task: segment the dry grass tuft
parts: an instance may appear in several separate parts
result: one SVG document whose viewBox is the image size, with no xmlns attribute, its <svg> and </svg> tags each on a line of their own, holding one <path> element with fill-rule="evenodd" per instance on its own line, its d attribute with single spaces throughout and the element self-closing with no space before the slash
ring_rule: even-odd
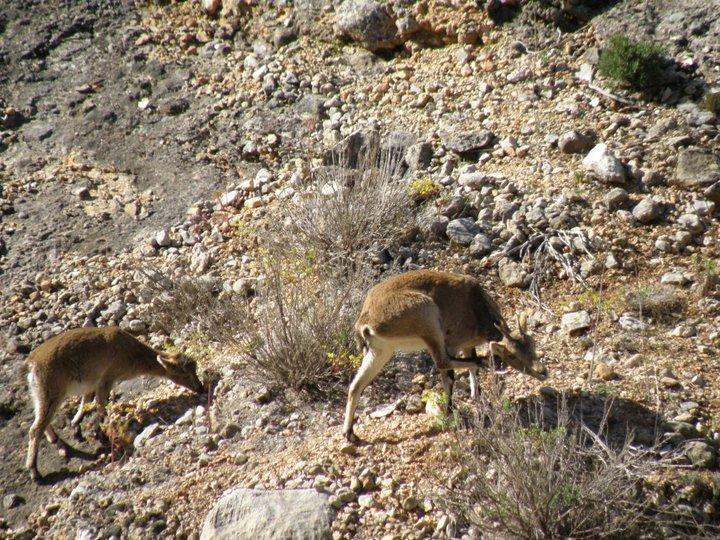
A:
<svg viewBox="0 0 720 540">
<path fill-rule="evenodd" d="M 321 397 L 335 398 L 341 394 L 352 370 L 357 367 L 360 359 L 355 353 L 354 333 L 353 326 L 365 292 L 370 284 L 369 273 L 365 267 L 358 267 L 353 270 L 331 268 L 319 265 L 311 258 L 273 252 L 265 261 L 265 278 L 254 307 L 254 322 L 248 329 L 247 338 L 242 350 L 241 361 L 249 377 L 262 382 L 291 387 Z"/>
<path fill-rule="evenodd" d="M 360 257 L 374 246 L 384 247 L 397 241 L 409 224 L 413 223 L 410 214 L 413 207 L 406 180 L 402 179 L 403 165 L 402 157 L 395 153 L 382 151 L 378 139 L 372 138 L 351 153 L 336 152 L 333 165 L 324 166 L 314 171 L 303 195 L 287 208 L 287 221 L 296 246 L 303 251 L 313 251 L 320 261 L 344 264 Z"/>
<path fill-rule="evenodd" d="M 658 320 L 669 319 L 683 312 L 687 306 L 687 295 L 682 291 L 670 285 L 653 285 L 649 286 L 633 288 L 626 293 L 625 299 L 628 307 L 640 316 L 647 316 Z"/>
<path fill-rule="evenodd" d="M 531 402 L 522 408 L 501 399 L 499 390 L 492 389 L 484 395 L 480 406 L 458 431 L 457 448 L 452 458 L 456 470 L 442 490 L 439 503 L 463 522 L 474 525 L 491 535 L 506 538 L 664 538 L 676 535 L 705 535 L 709 529 L 701 523 L 691 508 L 685 508 L 666 498 L 658 497 L 651 480 L 662 468 L 671 465 L 668 459 L 660 460 L 654 451 L 635 448 L 627 442 L 612 447 L 602 436 L 608 417 L 607 413 L 598 433 L 594 432 L 581 422 L 572 420 L 565 403 L 559 404 L 557 413 L 550 412 L 539 402 Z"/>
<path fill-rule="evenodd" d="M 220 282 L 214 278 L 197 277 L 184 277 L 172 279 L 154 270 L 146 270 L 147 285 L 156 295 L 152 303 L 154 329 L 162 331 L 169 335 L 177 332 L 190 333 L 205 341 L 226 344 L 238 343 L 243 340 L 244 332 L 251 320 L 247 306 L 247 300 L 241 295 L 223 290 Z"/>
</svg>

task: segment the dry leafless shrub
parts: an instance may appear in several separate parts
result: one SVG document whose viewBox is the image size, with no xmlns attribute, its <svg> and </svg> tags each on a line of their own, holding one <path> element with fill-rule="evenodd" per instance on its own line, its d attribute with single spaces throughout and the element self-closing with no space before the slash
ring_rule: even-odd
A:
<svg viewBox="0 0 720 540">
<path fill-rule="evenodd" d="M 265 258 L 265 277 L 254 306 L 254 323 L 250 328 L 241 356 L 249 378 L 307 391 L 319 397 L 335 397 L 339 395 L 350 373 L 357 365 L 360 358 L 355 352 L 353 326 L 365 292 L 370 283 L 370 273 L 363 267 L 349 268 L 334 268 L 321 265 L 310 255 L 299 256 L 294 250 L 290 255 L 276 252 Z"/>
<path fill-rule="evenodd" d="M 669 466 L 669 460 L 660 460 L 654 451 L 634 448 L 627 441 L 613 448 L 603 437 L 580 422 L 573 421 L 566 405 L 560 402 L 557 413 L 547 413 L 539 401 L 522 408 L 502 400 L 498 391 L 492 390 L 485 394 L 477 415 L 466 420 L 465 428 L 458 430 L 457 448 L 452 458 L 456 469 L 450 484 L 441 490 L 440 503 L 461 520 L 504 538 L 542 539 L 557 538 L 665 538 L 680 534 L 702 536 L 708 532 L 691 514 L 669 501 L 656 497 L 649 479 L 664 466 Z"/>
<path fill-rule="evenodd" d="M 354 260 L 375 245 L 385 246 L 397 240 L 407 225 L 414 220 L 408 218 L 413 205 L 407 183 L 402 177 L 402 156 L 395 152 L 387 151 L 380 147 L 379 137 L 371 137 L 352 152 L 337 152 L 331 160 L 332 164 L 318 168 L 311 175 L 306 191 L 287 208 L 288 223 L 295 242 L 301 249 L 314 252 L 319 259 L 335 263 L 344 259 Z"/>
<path fill-rule="evenodd" d="M 675 287 L 668 285 L 654 285 L 634 288 L 626 293 L 626 300 L 628 307 L 634 311 L 640 316 L 646 316 L 658 319 L 666 319 L 682 312 L 685 308 L 687 304 L 687 298 L 685 293 Z"/>
<path fill-rule="evenodd" d="M 205 277 L 190 277 L 170 278 L 155 270 L 145 270 L 146 284 L 155 294 L 152 306 L 154 327 L 169 335 L 175 333 L 191 333 L 204 340 L 228 345 L 242 342 L 248 325 L 251 321 L 246 298 L 241 295 L 223 290 L 220 282 L 216 279 Z"/>
</svg>

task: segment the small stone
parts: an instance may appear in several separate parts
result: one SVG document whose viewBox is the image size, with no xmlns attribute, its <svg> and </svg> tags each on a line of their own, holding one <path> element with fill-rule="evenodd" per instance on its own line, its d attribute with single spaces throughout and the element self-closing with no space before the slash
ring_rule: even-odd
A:
<svg viewBox="0 0 720 540">
<path fill-rule="evenodd" d="M 136 201 L 132 201 L 126 204 L 125 203 L 123 210 L 128 216 L 135 217 L 139 215 L 141 210 L 141 205 Z"/>
<path fill-rule="evenodd" d="M 712 446 L 703 441 L 690 441 L 685 444 L 683 451 L 685 455 L 694 467 L 699 468 L 711 468 L 715 465 L 716 459 L 716 451 Z"/>
<path fill-rule="evenodd" d="M 665 387 L 669 389 L 678 389 L 682 387 L 681 383 L 676 379 L 672 377 L 668 376 L 663 376 L 660 380 L 661 384 Z"/>
<path fill-rule="evenodd" d="M 3 497 L 3 508 L 7 510 L 14 508 L 20 505 L 24 502 L 24 499 L 20 496 L 14 493 L 10 493 Z"/>
<path fill-rule="evenodd" d="M 411 170 L 421 170 L 425 169 L 430 165 L 433 155 L 433 147 L 428 143 L 417 143 L 408 147 L 405 152 L 405 161 Z"/>
<path fill-rule="evenodd" d="M 294 28 L 290 27 L 277 29 L 273 36 L 273 42 L 276 47 L 281 47 L 289 44 L 297 40 L 298 35 Z"/>
<path fill-rule="evenodd" d="M 189 425 L 193 423 L 194 409 L 189 409 L 181 416 L 175 421 L 175 425 Z"/>
<path fill-rule="evenodd" d="M 647 328 L 647 324 L 637 318 L 627 315 L 622 315 L 618 320 L 619 325 L 625 330 L 637 332 L 643 331 Z"/>
<path fill-rule="evenodd" d="M 91 197 L 90 190 L 86 187 L 80 187 L 75 189 L 74 189 L 72 193 L 76 197 L 81 200 L 89 200 Z"/>
<path fill-rule="evenodd" d="M 350 442 L 346 441 L 341 445 L 340 450 L 340 452 L 347 455 L 356 455 L 358 450 L 356 445 Z"/>
<path fill-rule="evenodd" d="M 262 197 L 258 196 L 259 197 L 252 197 L 245 200 L 245 202 L 244 206 L 247 208 L 251 209 L 255 209 L 260 207 L 264 205 L 265 203 Z"/>
<path fill-rule="evenodd" d="M 661 204 L 651 197 L 645 197 L 633 208 L 632 213 L 635 218 L 641 223 L 646 224 L 657 220 L 662 214 L 662 208 Z"/>
<path fill-rule="evenodd" d="M 460 218 L 450 221 L 447 226 L 446 234 L 452 242 L 463 245 L 470 245 L 475 237 L 477 235 L 481 232 L 479 226 L 470 218 Z"/>
<path fill-rule="evenodd" d="M 223 438 L 228 439 L 232 439 L 236 434 L 240 433 L 242 429 L 240 425 L 234 422 L 228 422 L 223 428 L 222 434 Z"/>
<path fill-rule="evenodd" d="M 701 436 L 693 424 L 685 422 L 677 422 L 673 421 L 666 423 L 666 428 L 670 430 L 679 434 L 685 439 L 692 439 Z"/>
<path fill-rule="evenodd" d="M 426 375 L 421 373 L 416 375 L 415 375 L 412 380 L 412 384 L 415 385 L 423 387 L 427 384 L 428 380 Z"/>
<path fill-rule="evenodd" d="M 679 414 L 674 417 L 674 421 L 681 422 L 689 423 L 694 421 L 695 419 L 695 415 L 691 412 L 684 412 Z"/>
<path fill-rule="evenodd" d="M 511 261 L 499 266 L 498 271 L 500 279 L 506 286 L 511 287 L 523 288 L 527 285 L 528 275 L 521 263 Z"/>
<path fill-rule="evenodd" d="M 491 239 L 487 236 L 483 234 L 477 234 L 473 239 L 469 247 L 469 253 L 474 257 L 480 258 L 490 253 L 493 247 Z"/>
<path fill-rule="evenodd" d="M 697 334 L 697 330 L 695 326 L 682 324 L 674 328 L 671 334 L 673 336 L 685 338 L 693 337 Z"/>
<path fill-rule="evenodd" d="M 411 414 L 415 414 L 420 413 L 423 409 L 423 405 L 421 397 L 416 394 L 412 394 L 408 399 L 405 408 L 406 412 Z"/>
<path fill-rule="evenodd" d="M 147 329 L 147 325 L 143 320 L 137 319 L 131 319 L 127 325 L 128 330 L 133 333 L 139 333 L 143 332 Z"/>
<path fill-rule="evenodd" d="M 694 234 L 702 233 L 706 229 L 702 221 L 698 215 L 694 214 L 682 214 L 678 219 L 678 224 L 688 231 Z"/>
<path fill-rule="evenodd" d="M 343 504 L 347 504 L 347 503 L 355 501 L 357 498 L 357 494 L 352 490 L 348 488 L 343 487 L 338 490 L 335 495 L 339 501 Z"/>
<path fill-rule="evenodd" d="M 50 137 L 54 132 L 54 127 L 48 124 L 35 123 L 27 125 L 24 131 L 25 136 L 31 140 L 42 141 Z"/>
<path fill-rule="evenodd" d="M 566 313 L 562 316 L 561 325 L 571 335 L 579 333 L 588 329 L 591 325 L 591 319 L 590 314 L 586 311 L 578 311 L 574 312 Z"/>
<path fill-rule="evenodd" d="M 386 417 L 392 414 L 396 409 L 396 405 L 393 403 L 390 404 L 382 405 L 369 414 L 371 418 L 381 418 Z"/>
<path fill-rule="evenodd" d="M 705 188 L 720 180 L 720 154 L 701 148 L 689 148 L 680 151 L 677 158 L 677 162 L 675 174 L 672 183 L 691 190 Z"/>
<path fill-rule="evenodd" d="M 402 508 L 406 511 L 412 511 L 416 509 L 420 506 L 420 503 L 416 497 L 412 496 L 409 496 L 402 501 Z"/>
<path fill-rule="evenodd" d="M 607 254 L 605 262 L 605 267 L 608 269 L 615 269 L 620 267 L 620 263 L 614 253 L 611 252 Z"/>
<path fill-rule="evenodd" d="M 661 277 L 660 284 L 667 284 L 679 286 L 683 286 L 689 284 L 690 280 L 687 276 L 679 272 L 667 272 Z"/>
<path fill-rule="evenodd" d="M 595 146 L 586 156 L 582 162 L 584 168 L 599 179 L 602 183 L 617 184 L 624 184 L 627 176 L 625 168 L 622 163 L 618 160 L 605 144 L 602 143 Z"/>
<path fill-rule="evenodd" d="M 172 241 L 169 233 L 167 229 L 163 229 L 156 234 L 154 239 L 157 246 L 162 247 L 167 247 L 172 245 Z"/>
<path fill-rule="evenodd" d="M 160 432 L 160 428 L 159 423 L 156 422 L 149 425 L 139 434 L 134 438 L 133 445 L 136 449 L 141 447 L 146 444 L 148 440 L 149 440 Z"/>
<path fill-rule="evenodd" d="M 391 10 L 385 4 L 372 0 L 346 0 L 336 8 L 337 28 L 341 34 L 348 37 L 370 51 L 377 51 L 385 49 L 393 49 L 402 42 Z"/>
<path fill-rule="evenodd" d="M 170 99 L 165 101 L 158 106 L 158 110 L 161 114 L 170 115 L 178 115 L 184 112 L 189 108 L 189 103 L 187 99 L 181 98 L 177 98 L 175 99 Z"/>
<path fill-rule="evenodd" d="M 194 247 L 193 252 L 190 263 L 190 270 L 195 272 L 196 274 L 200 274 L 204 272 L 208 269 L 212 262 L 212 256 L 201 248 L 196 250 L 194 250 L 202 245 L 197 243 Z"/>
<path fill-rule="evenodd" d="M 594 376 L 604 381 L 609 381 L 618 378 L 618 375 L 612 367 L 608 364 L 604 362 L 598 362 L 595 367 L 594 372 Z"/>
<path fill-rule="evenodd" d="M 201 6 L 204 11 L 209 15 L 215 15 L 219 10 L 222 6 L 222 0 L 201 0 Z"/>
<path fill-rule="evenodd" d="M 557 142 L 558 147 L 561 152 L 569 154 L 582 153 L 587 152 L 592 146 L 593 140 L 578 131 L 573 130 L 564 133 L 560 136 Z"/>
<path fill-rule="evenodd" d="M 244 199 L 242 192 L 237 190 L 233 190 L 223 194 L 220 198 L 221 205 L 226 206 L 232 206 L 237 207 L 241 206 Z"/>
<path fill-rule="evenodd" d="M 618 187 L 611 190 L 603 197 L 603 201 L 607 207 L 611 210 L 615 210 L 620 208 L 624 208 L 628 204 L 629 198 L 628 192 L 624 189 Z"/>
<path fill-rule="evenodd" d="M 484 149 L 492 145 L 495 140 L 495 134 L 487 129 L 483 131 L 473 132 L 461 134 L 445 142 L 445 146 L 451 151 L 455 152 L 462 157 L 472 157 Z"/>
<path fill-rule="evenodd" d="M 425 414 L 431 417 L 436 418 L 440 417 L 444 414 L 444 410 L 441 404 L 437 402 L 437 400 L 432 399 L 425 402 Z"/>
<path fill-rule="evenodd" d="M 368 508 L 374 505 L 374 499 L 372 495 L 370 494 L 363 494 L 358 497 L 358 505 L 363 508 Z"/>
<path fill-rule="evenodd" d="M 431 237 L 438 238 L 442 238 L 446 236 L 446 231 L 450 220 L 447 216 L 441 215 L 437 215 L 425 220 L 422 220 L 420 224 L 423 231 Z"/>
</svg>

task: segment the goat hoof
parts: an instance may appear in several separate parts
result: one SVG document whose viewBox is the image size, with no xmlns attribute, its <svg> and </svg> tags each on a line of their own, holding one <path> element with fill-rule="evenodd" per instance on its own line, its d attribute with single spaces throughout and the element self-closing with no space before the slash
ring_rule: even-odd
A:
<svg viewBox="0 0 720 540">
<path fill-rule="evenodd" d="M 29 470 L 29 472 L 31 480 L 35 482 L 39 482 L 42 478 L 42 477 L 37 469 L 38 468 L 34 468 Z"/>
</svg>

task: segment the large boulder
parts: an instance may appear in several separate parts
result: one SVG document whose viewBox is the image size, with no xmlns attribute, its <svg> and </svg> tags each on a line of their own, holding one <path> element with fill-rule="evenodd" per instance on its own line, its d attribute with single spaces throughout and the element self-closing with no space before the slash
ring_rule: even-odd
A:
<svg viewBox="0 0 720 540">
<path fill-rule="evenodd" d="M 496 137 L 492 131 L 487 130 L 475 131 L 477 132 L 462 133 L 446 139 L 444 142 L 447 149 L 456 153 L 460 156 L 466 158 L 470 158 L 475 156 L 482 150 L 486 149 L 492 146 L 495 141 Z"/>
<path fill-rule="evenodd" d="M 205 518 L 200 538 L 204 540 L 213 540 L 245 538 L 256 540 L 274 540 L 280 538 L 291 538 L 299 540 L 324 540 L 332 537 L 331 528 L 333 512 L 328 501 L 328 496 L 311 489 L 263 490 L 236 488 L 224 494 Z"/>
<path fill-rule="evenodd" d="M 403 42 L 399 35 L 394 17 L 387 6 L 373 0 L 345 0 L 337 9 L 337 27 L 340 34 L 358 43 L 370 51 L 393 49 Z"/>
<path fill-rule="evenodd" d="M 677 162 L 675 176 L 670 182 L 686 189 L 694 190 L 706 188 L 712 185 L 720 180 L 720 154 L 701 148 L 688 148 L 679 152 Z"/>
<path fill-rule="evenodd" d="M 451 221 L 448 223 L 445 233 L 452 242 L 462 245 L 470 245 L 473 241 L 474 237 L 482 231 L 472 218 L 459 218 Z"/>
</svg>

